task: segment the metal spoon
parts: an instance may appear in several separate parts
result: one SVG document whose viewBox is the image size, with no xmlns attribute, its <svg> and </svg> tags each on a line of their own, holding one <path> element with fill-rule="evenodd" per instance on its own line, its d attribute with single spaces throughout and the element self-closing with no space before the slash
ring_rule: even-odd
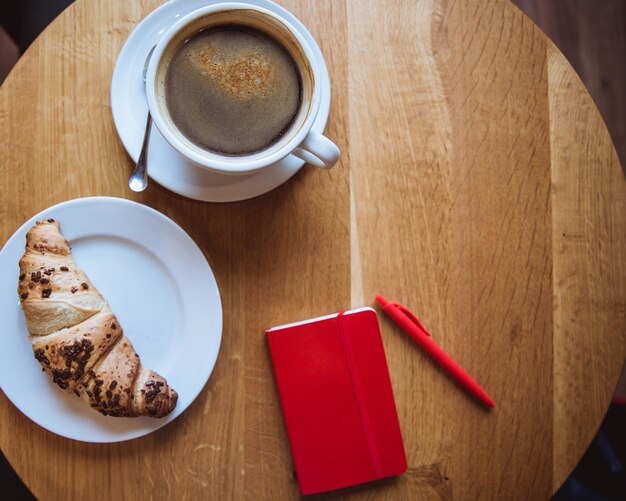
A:
<svg viewBox="0 0 626 501">
<path fill-rule="evenodd" d="M 147 156 L 152 123 L 150 112 L 148 111 L 144 136 L 142 147 L 138 160 L 128 183 L 131 190 L 138 192 L 145 190 L 148 184 L 147 169 Z M 147 56 L 145 61 L 142 75 L 144 84 L 146 81 L 146 77 L 150 59 L 156 46 L 153 46 Z"/>
</svg>

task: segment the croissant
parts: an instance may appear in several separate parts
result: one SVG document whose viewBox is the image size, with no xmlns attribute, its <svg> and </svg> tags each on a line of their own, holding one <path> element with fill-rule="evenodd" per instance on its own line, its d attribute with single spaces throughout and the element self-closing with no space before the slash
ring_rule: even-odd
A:
<svg viewBox="0 0 626 501">
<path fill-rule="evenodd" d="M 59 223 L 52 219 L 35 223 L 26 236 L 26 250 L 19 263 L 20 269 L 18 291 L 34 354 L 44 370 L 60 388 L 69 393 L 73 393 L 102 414 L 117 417 L 133 417 L 142 416 L 163 417 L 174 409 L 178 396 L 162 376 L 143 366 L 139 357 L 108 304 L 73 260 L 69 244 L 60 232 Z"/>
</svg>

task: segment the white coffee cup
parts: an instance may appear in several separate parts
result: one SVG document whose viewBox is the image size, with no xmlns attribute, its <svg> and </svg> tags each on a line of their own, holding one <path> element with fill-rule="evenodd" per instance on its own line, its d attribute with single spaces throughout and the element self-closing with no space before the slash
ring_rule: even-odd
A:
<svg viewBox="0 0 626 501">
<path fill-rule="evenodd" d="M 180 19 L 163 34 L 156 46 L 149 64 L 146 79 L 146 91 L 149 109 L 153 121 L 169 144 L 190 161 L 205 169 L 223 174 L 247 174 L 258 171 L 279 161 L 288 155 L 292 154 L 318 167 L 330 169 L 339 159 L 340 150 L 331 140 L 311 129 L 319 112 L 323 81 L 318 61 L 311 46 L 298 30 L 282 17 L 266 9 L 246 3 L 229 2 L 216 4 L 199 9 Z M 277 142 L 262 151 L 243 156 L 228 156 L 208 151 L 190 141 L 176 126 L 171 118 L 165 102 L 165 71 L 172 56 L 180 45 L 191 36 L 203 29 L 224 24 L 235 24 L 251 26 L 268 34 L 278 41 L 289 53 L 297 65 L 302 79 L 302 104 L 290 127 Z M 330 93 L 329 87 L 323 91 Z"/>
</svg>

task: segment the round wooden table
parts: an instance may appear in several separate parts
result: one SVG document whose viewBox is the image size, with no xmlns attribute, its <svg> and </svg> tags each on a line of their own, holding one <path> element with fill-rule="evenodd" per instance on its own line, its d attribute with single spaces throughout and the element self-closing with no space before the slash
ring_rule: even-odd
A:
<svg viewBox="0 0 626 501">
<path fill-rule="evenodd" d="M 343 150 L 341 162 L 329 173 L 306 167 L 280 188 L 256 199 L 223 205 L 197 202 L 176 195 L 154 183 L 142 194 L 133 194 L 125 184 L 133 166 L 115 131 L 109 101 L 109 86 L 116 57 L 129 32 L 159 1 L 78 0 L 39 37 L 0 88 L 0 242 L 4 242 L 28 217 L 53 204 L 80 196 L 105 195 L 131 198 L 158 209 L 179 223 L 200 246 L 216 273 L 224 304 L 223 344 L 214 373 L 201 395 L 179 419 L 154 434 L 126 443 L 103 445 L 72 442 L 40 429 L 0 395 L 0 447 L 20 476 L 39 499 L 120 499 L 295 499 L 298 492 L 264 335 L 266 327 L 372 303 L 375 292 L 404 303 L 419 314 L 437 342 L 486 388 L 498 405 L 486 412 L 384 316 L 381 326 L 409 464 L 406 475 L 343 491 L 347 497 L 378 499 L 441 498 L 478 499 L 546 498 L 559 487 L 585 452 L 607 409 L 624 359 L 626 283 L 626 186 L 610 136 L 589 94 L 561 53 L 516 7 L 504 0 L 419 1 L 281 0 L 309 28 L 318 41 L 329 65 L 334 98 L 327 133 Z"/>
</svg>

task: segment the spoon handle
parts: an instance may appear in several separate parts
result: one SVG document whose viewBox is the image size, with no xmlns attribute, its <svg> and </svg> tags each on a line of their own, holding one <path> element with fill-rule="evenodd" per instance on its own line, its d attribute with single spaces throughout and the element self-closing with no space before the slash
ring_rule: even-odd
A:
<svg viewBox="0 0 626 501">
<path fill-rule="evenodd" d="M 143 144 L 137 163 L 128 183 L 131 190 L 136 192 L 140 192 L 146 189 L 148 183 L 147 180 L 147 161 L 149 142 L 152 124 L 151 116 L 148 112 Z"/>
</svg>

